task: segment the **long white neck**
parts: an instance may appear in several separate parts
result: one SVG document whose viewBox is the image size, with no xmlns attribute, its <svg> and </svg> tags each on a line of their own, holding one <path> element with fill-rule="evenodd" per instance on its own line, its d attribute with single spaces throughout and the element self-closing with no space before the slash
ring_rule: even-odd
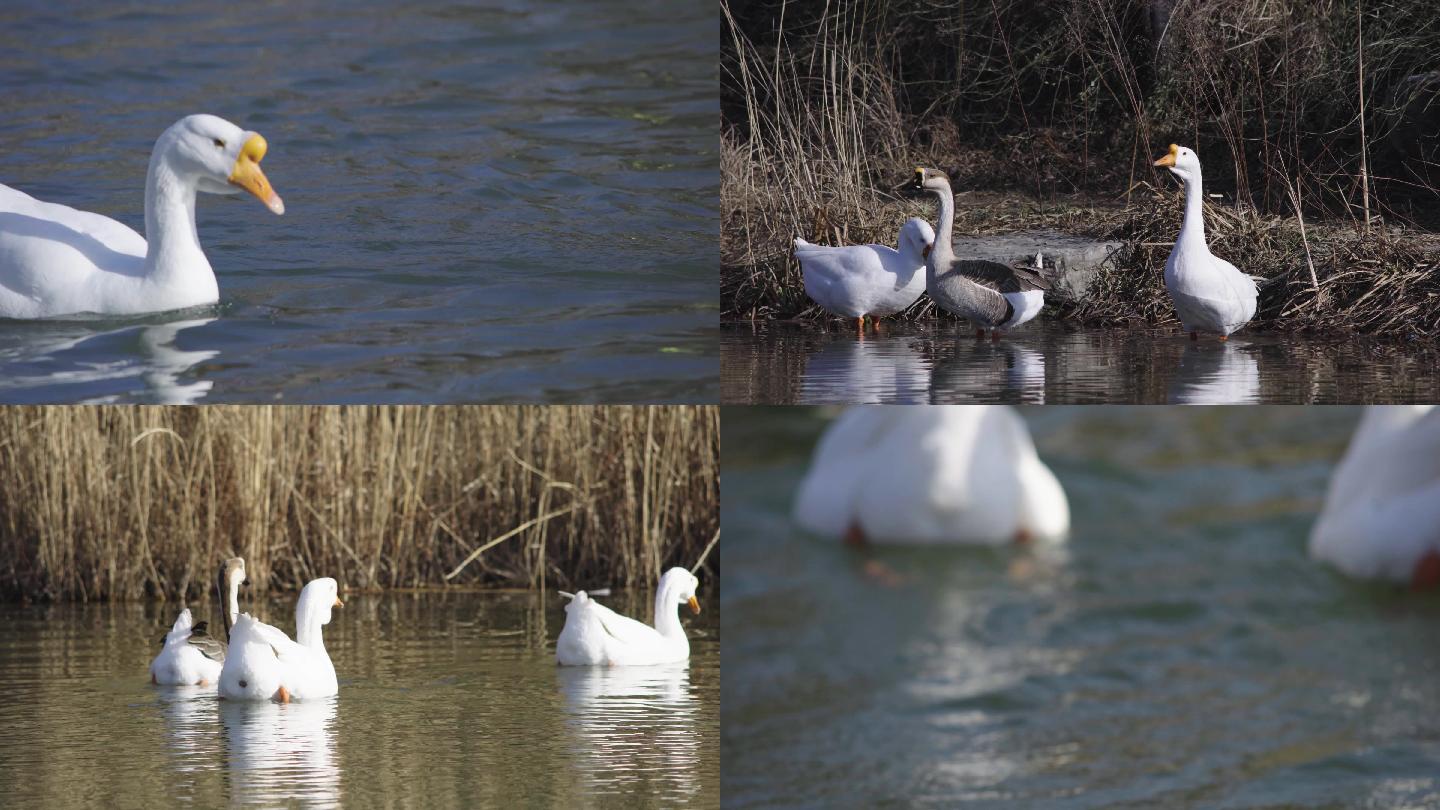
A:
<svg viewBox="0 0 1440 810">
<path fill-rule="evenodd" d="M 1197 246 L 1207 250 L 1204 231 L 1202 179 L 1197 174 L 1195 180 L 1184 182 L 1185 196 L 1185 207 L 1182 227 L 1176 245 Z"/>
<path fill-rule="evenodd" d="M 240 583 L 239 577 L 232 576 L 229 585 L 227 607 L 228 618 L 227 633 L 228 631 L 228 626 L 232 626 L 238 619 L 238 591 Z"/>
<path fill-rule="evenodd" d="M 212 269 L 200 246 L 195 221 L 195 202 L 197 191 L 195 184 L 177 174 L 166 155 L 165 148 L 168 144 L 162 139 L 152 154 L 147 176 L 145 203 L 145 222 L 147 246 L 145 273 L 147 280 L 162 286 L 203 285 L 216 286 Z"/>
<path fill-rule="evenodd" d="M 685 638 L 685 633 L 678 614 L 679 605 L 673 593 L 674 585 L 670 580 L 662 579 L 656 594 L 655 609 L 655 627 L 663 636 Z"/>
<path fill-rule="evenodd" d="M 305 610 L 305 604 L 297 607 L 296 627 L 297 631 L 296 640 L 300 645 L 324 653 L 323 633 L 322 632 L 323 626 L 315 612 Z"/>
<path fill-rule="evenodd" d="M 932 263 L 937 267 L 948 267 L 953 256 L 952 234 L 953 230 L 954 206 L 953 194 L 948 184 L 942 190 L 933 192 L 939 199 L 939 226 L 936 233 L 936 238 L 931 254 L 936 260 Z"/>
</svg>

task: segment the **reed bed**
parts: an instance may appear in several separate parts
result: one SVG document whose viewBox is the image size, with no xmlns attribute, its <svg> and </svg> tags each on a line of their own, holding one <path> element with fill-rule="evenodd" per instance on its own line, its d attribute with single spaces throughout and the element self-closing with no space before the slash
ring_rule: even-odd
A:
<svg viewBox="0 0 1440 810">
<path fill-rule="evenodd" d="M 334 576 L 349 588 L 425 587 L 443 585 L 546 587 L 646 586 L 670 565 L 692 566 L 719 532 L 719 415 L 715 407 L 379 407 L 210 406 L 204 407 L 16 407 L 0 409 L 0 594 L 12 599 L 76 599 L 191 598 L 206 595 L 220 559 L 244 556 L 251 582 L 260 589 L 297 589 L 315 576 Z M 720 555 L 711 553 L 701 576 L 717 576 Z"/>
<path fill-rule="evenodd" d="M 1279 226 L 1283 234 L 1250 233 L 1270 247 L 1290 246 L 1303 218 L 1307 238 L 1287 253 L 1261 256 L 1261 267 L 1239 266 L 1257 275 L 1309 278 L 1318 254 L 1314 285 L 1271 288 L 1271 325 L 1380 332 L 1396 323 L 1370 308 L 1378 299 L 1388 311 L 1413 314 L 1431 339 L 1439 301 L 1409 297 L 1436 262 L 1430 231 L 1440 225 L 1440 24 L 1429 0 L 1220 0 L 1204 3 L 1119 0 L 997 0 L 977 5 L 928 0 L 877 0 L 848 4 L 787 0 L 722 1 L 722 313 L 730 319 L 823 317 L 805 298 L 790 242 L 796 235 L 828 244 L 891 242 L 906 216 L 933 214 L 933 206 L 896 193 L 917 164 L 949 172 L 958 190 L 977 190 L 986 201 L 967 219 L 967 198 L 959 200 L 957 232 L 982 234 L 994 208 L 1022 227 L 1046 226 L 1081 234 L 1126 234 L 1129 255 L 1150 257 L 1149 244 L 1175 238 L 1170 223 L 1150 214 L 1157 189 L 1174 188 L 1168 177 L 1148 164 L 1173 141 L 1195 147 L 1205 162 L 1206 190 L 1221 194 L 1213 216 Z M 1123 297 L 1146 290 L 1118 277 L 1102 291 L 1116 297 L 1076 315 L 1148 308 L 1149 301 Z M 1377 279 L 1382 288 L 1365 299 L 1352 285 Z"/>
</svg>

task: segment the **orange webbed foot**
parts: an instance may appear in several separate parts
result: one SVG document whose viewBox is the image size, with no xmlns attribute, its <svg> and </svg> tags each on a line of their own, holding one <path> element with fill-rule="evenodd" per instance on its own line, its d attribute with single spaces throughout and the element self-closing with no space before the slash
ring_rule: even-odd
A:
<svg viewBox="0 0 1440 810">
<path fill-rule="evenodd" d="M 283 685 L 279 687 L 275 696 L 276 701 L 280 703 L 287 703 L 291 702 L 291 698 L 287 689 Z"/>
<path fill-rule="evenodd" d="M 1412 588 L 1417 590 L 1432 588 L 1440 584 L 1440 551 L 1430 550 L 1420 557 L 1413 568 L 1411 583 Z"/>
</svg>

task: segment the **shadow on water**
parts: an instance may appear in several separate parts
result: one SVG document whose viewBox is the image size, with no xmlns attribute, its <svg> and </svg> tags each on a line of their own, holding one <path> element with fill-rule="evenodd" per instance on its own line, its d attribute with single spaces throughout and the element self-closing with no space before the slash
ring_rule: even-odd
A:
<svg viewBox="0 0 1440 810">
<path fill-rule="evenodd" d="M 13 806 L 169 806 L 174 804 L 332 807 L 369 804 L 486 807 L 540 806 L 629 807 L 716 806 L 719 802 L 719 609 L 684 620 L 693 648 L 689 663 L 670 667 L 558 668 L 553 643 L 564 622 L 562 600 L 525 593 L 351 594 L 325 630 L 324 641 L 340 676 L 340 695 L 336 699 L 290 704 L 222 702 L 212 688 L 151 686 L 144 673 L 176 604 L 0 605 L 0 683 L 6 684 L 6 699 L 0 702 L 0 794 Z M 274 598 L 243 606 L 288 630 L 293 627 L 294 600 Z M 617 610 L 648 619 L 651 595 L 625 592 L 604 600 Z M 213 615 L 214 604 L 197 604 L 197 618 Z"/>
<path fill-rule="evenodd" d="M 1366 338 L 1322 339 L 1261 333 L 1240 333 L 1224 343 L 1211 337 L 1192 342 L 1176 329 L 1078 329 L 1044 318 L 995 340 L 975 338 L 969 328 L 954 322 L 883 323 L 880 331 L 863 335 L 823 323 L 780 322 L 725 325 L 722 331 L 722 401 L 729 404 L 961 403 L 965 402 L 1178 404 L 1424 402 L 1440 401 L 1440 377 L 1432 374 L 1440 349 L 1402 346 Z"/>
</svg>

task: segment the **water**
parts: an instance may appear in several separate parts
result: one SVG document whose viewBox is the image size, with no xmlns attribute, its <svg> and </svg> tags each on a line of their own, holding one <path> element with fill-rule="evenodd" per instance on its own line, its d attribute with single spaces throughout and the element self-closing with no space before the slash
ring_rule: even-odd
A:
<svg viewBox="0 0 1440 810">
<path fill-rule="evenodd" d="M 558 599 L 525 594 L 348 594 L 324 635 L 341 680 L 338 699 L 286 705 L 221 702 L 210 689 L 151 686 L 145 672 L 174 616 L 175 606 L 131 604 L 0 605 L 0 795 L 13 807 L 235 805 L 294 806 L 531 806 L 640 807 L 715 806 L 719 803 L 719 662 L 718 609 L 684 620 L 693 646 L 689 667 L 558 668 L 553 661 L 554 642 L 564 618 Z M 276 599 L 263 606 L 284 628 L 293 627 L 293 601 Z M 648 618 L 645 595 L 617 595 L 606 602 Z M 200 619 L 213 614 L 212 606 L 194 606 Z"/>
<path fill-rule="evenodd" d="M 735 404 L 851 403 L 962 403 L 966 402 L 1176 404 L 1440 402 L 1440 377 L 1433 372 L 1440 360 L 1435 349 L 1351 336 L 1325 338 L 1245 331 L 1222 343 L 1213 337 L 1192 342 L 1176 329 L 1080 329 L 1053 319 L 1039 319 L 1005 335 L 997 342 L 976 339 L 970 328 L 955 322 L 883 323 L 881 333 L 858 337 L 853 325 L 790 323 L 727 324 L 722 330 L 722 401 Z"/>
<path fill-rule="evenodd" d="M 1440 802 L 1440 678 L 1440 596 L 1347 580 L 1307 558 L 1304 545 L 1330 473 L 1359 414 L 1351 408 L 1102 408 L 1024 409 L 1040 451 L 1069 493 L 1074 528 L 1066 554 L 1045 557 L 1020 551 L 881 549 L 863 553 L 798 533 L 788 520 L 789 504 L 825 414 L 807 409 L 726 409 L 723 620 L 726 639 L 721 726 L 725 806 L 999 806 L 1047 807 L 1434 806 Z M 888 566 L 905 579 L 897 588 L 866 574 L 869 559 Z"/>
<path fill-rule="evenodd" d="M 252 197 L 199 197 L 197 230 L 220 284 L 221 304 L 203 311 L 82 324 L 0 323 L 0 402 L 242 402 L 715 401 L 717 382 L 718 54 L 714 4 L 572 0 L 471 5 L 364 0 L 343 5 L 166 3 L 116 5 L 27 1 L 0 6 L 0 180 L 40 198 L 111 216 L 142 232 L 145 173 L 154 138 L 185 113 L 212 112 L 265 135 L 271 148 L 262 165 L 288 209 L 278 218 Z"/>
</svg>

